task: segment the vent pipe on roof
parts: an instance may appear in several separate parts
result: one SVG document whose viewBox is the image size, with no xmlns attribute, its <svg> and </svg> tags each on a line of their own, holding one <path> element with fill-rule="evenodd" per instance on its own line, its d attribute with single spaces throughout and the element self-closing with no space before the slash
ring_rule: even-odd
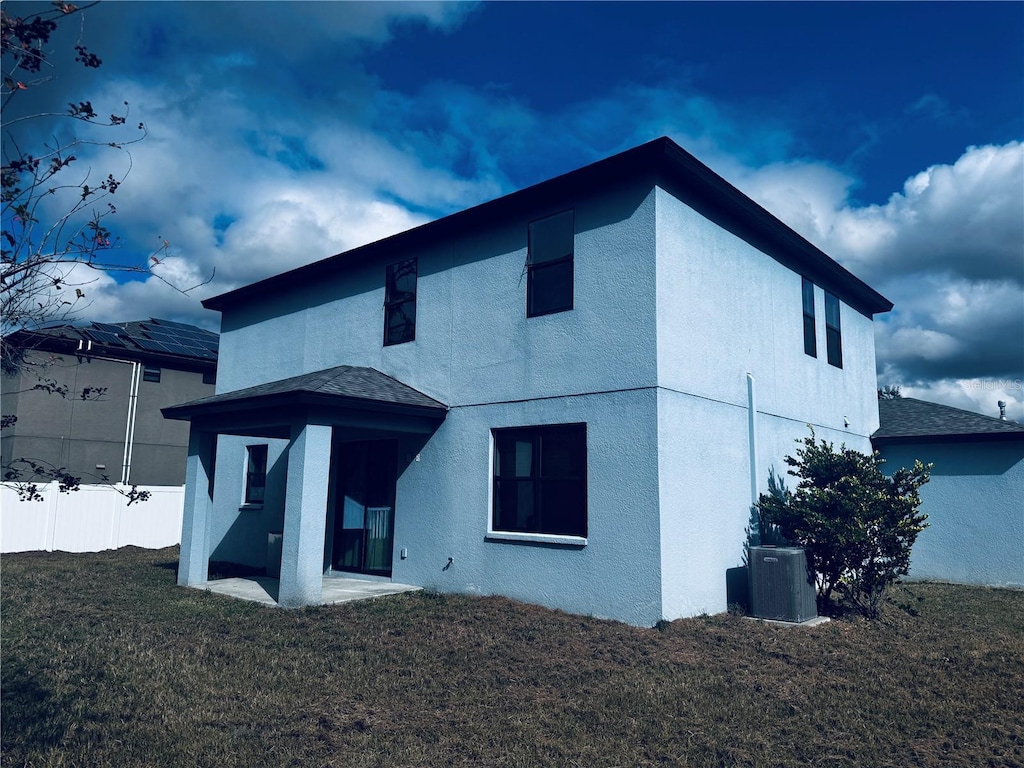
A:
<svg viewBox="0 0 1024 768">
<path fill-rule="evenodd" d="M 1001 400 L 997 402 L 999 408 L 1000 414 L 999 419 L 1006 422 L 1006 402 Z"/>
</svg>

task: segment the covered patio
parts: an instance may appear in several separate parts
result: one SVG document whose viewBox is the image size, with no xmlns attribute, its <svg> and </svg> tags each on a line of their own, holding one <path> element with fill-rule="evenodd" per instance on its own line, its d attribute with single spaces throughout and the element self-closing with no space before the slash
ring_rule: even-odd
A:
<svg viewBox="0 0 1024 768">
<path fill-rule="evenodd" d="M 209 575 L 211 521 L 216 513 L 237 514 L 237 504 L 230 499 L 215 499 L 214 467 L 219 435 L 228 435 L 288 440 L 284 501 L 284 518 L 280 576 L 274 596 L 271 578 L 261 590 L 283 608 L 323 604 L 325 592 L 341 594 L 345 588 L 325 580 L 327 535 L 336 445 L 349 441 L 419 437 L 424 443 L 446 418 L 447 406 L 372 368 L 342 366 L 217 395 L 163 409 L 164 418 L 190 420 L 190 430 L 178 584 L 212 589 Z"/>
</svg>

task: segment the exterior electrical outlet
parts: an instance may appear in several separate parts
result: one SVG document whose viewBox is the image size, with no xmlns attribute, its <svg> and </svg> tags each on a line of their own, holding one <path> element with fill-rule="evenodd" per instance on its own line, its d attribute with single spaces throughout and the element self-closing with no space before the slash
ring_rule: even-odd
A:
<svg viewBox="0 0 1024 768">
<path fill-rule="evenodd" d="M 754 617 L 765 619 L 792 622 L 803 622 L 817 617 L 816 602 L 816 591 L 812 575 L 808 570 L 805 551 L 798 547 L 750 547 L 748 551 L 751 609 Z"/>
</svg>

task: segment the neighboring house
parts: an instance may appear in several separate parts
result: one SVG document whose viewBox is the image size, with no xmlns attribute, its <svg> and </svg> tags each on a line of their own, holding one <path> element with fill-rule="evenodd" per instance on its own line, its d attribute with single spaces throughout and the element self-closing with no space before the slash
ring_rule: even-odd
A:
<svg viewBox="0 0 1024 768">
<path fill-rule="evenodd" d="M 1024 425 L 911 398 L 899 398 L 879 401 L 880 427 L 871 438 L 875 448 L 886 461 L 886 470 L 912 466 L 915 460 L 934 464 L 929 482 L 921 489 L 922 511 L 928 514 L 929 527 L 922 532 L 913 547 L 909 579 L 936 580 L 975 585 L 1024 587 Z"/>
<path fill-rule="evenodd" d="M 324 574 L 354 574 L 446 591 L 493 594 L 642 625 L 726 608 L 726 570 L 741 562 L 752 497 L 808 430 L 867 451 L 877 420 L 873 315 L 892 308 L 884 298 L 665 137 L 559 177 L 391 237 L 204 301 L 222 314 L 218 395 L 164 410 L 166 417 L 192 420 L 179 584 L 205 584 L 210 558 L 277 570 L 268 559 L 267 535 L 283 530 L 279 602 L 290 607 L 318 602 Z"/>
<path fill-rule="evenodd" d="M 155 319 L 120 324 L 68 324 L 33 331 L 21 331 L 4 340 L 27 350 L 26 363 L 16 375 L 2 377 L 3 415 L 17 417 L 2 433 L 2 460 L 5 472 L 17 473 L 5 479 L 34 480 L 31 470 L 20 459 L 28 459 L 79 476 L 88 493 L 57 495 L 55 484 L 43 487 L 46 502 L 21 501 L 8 488 L 4 490 L 3 552 L 27 549 L 98 549 L 130 543 L 165 546 L 177 542 L 181 527 L 179 524 L 189 431 L 186 425 L 165 421 L 160 408 L 215 392 L 218 335 L 194 326 Z M 83 512 L 83 506 L 109 516 L 117 503 L 117 493 L 101 493 L 111 487 L 174 488 L 176 493 L 160 495 L 160 500 L 132 506 L 134 520 L 149 518 L 151 529 L 155 508 L 170 510 L 159 515 L 180 529 L 169 542 L 162 532 L 154 541 L 144 529 L 131 534 L 134 539 L 125 541 L 115 533 L 97 538 L 96 529 L 104 526 Z M 77 508 L 57 513 L 55 505 L 77 501 Z M 44 525 L 48 508 L 53 519 Z"/>
</svg>

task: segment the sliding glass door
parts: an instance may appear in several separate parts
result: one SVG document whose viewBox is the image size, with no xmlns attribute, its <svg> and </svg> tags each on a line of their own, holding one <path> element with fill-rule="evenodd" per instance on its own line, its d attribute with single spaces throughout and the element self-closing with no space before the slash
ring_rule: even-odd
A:
<svg viewBox="0 0 1024 768">
<path fill-rule="evenodd" d="M 337 570 L 391 576 L 394 538 L 394 510 L 397 469 L 397 440 L 379 440 L 337 444 L 338 492 L 334 526 L 333 567 Z"/>
</svg>

